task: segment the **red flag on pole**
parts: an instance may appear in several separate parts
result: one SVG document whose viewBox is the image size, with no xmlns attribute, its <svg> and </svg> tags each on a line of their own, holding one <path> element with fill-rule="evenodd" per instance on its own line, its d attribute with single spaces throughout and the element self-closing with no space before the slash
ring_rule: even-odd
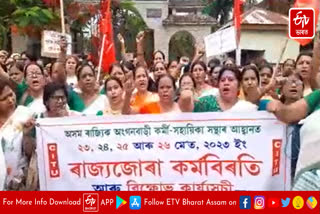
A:
<svg viewBox="0 0 320 214">
<path fill-rule="evenodd" d="M 295 5 L 294 3 L 294 8 L 313 8 L 315 11 L 315 18 L 316 18 L 315 22 L 316 22 L 315 26 L 316 28 L 318 20 L 319 14 L 319 9 L 320 5 L 319 0 L 296 0 Z M 303 47 L 313 41 L 312 40 L 312 39 L 295 39 L 295 41 L 299 42 Z"/>
<path fill-rule="evenodd" d="M 243 2 L 243 0 L 234 0 L 234 24 L 236 32 L 236 41 L 238 47 L 240 41 L 241 27 L 241 6 Z"/>
<path fill-rule="evenodd" d="M 103 46 L 102 42 L 102 38 L 103 38 L 105 34 L 105 40 L 103 53 L 99 54 L 103 54 L 102 61 L 102 68 L 105 73 L 109 70 L 110 65 L 116 61 L 115 48 L 113 38 L 113 30 L 111 14 L 110 5 L 111 7 L 111 0 L 106 0 L 101 2 L 101 18 L 99 23 L 101 38 L 101 47 Z"/>
</svg>

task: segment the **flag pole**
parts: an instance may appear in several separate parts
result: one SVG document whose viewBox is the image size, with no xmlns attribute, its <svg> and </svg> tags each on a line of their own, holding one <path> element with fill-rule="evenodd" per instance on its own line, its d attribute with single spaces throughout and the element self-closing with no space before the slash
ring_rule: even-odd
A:
<svg viewBox="0 0 320 214">
<path fill-rule="evenodd" d="M 60 10 L 61 22 L 61 26 L 62 34 L 65 34 L 65 23 L 64 8 L 64 4 L 63 0 L 60 0 Z"/>
<path fill-rule="evenodd" d="M 103 35 L 102 45 L 100 53 L 99 65 L 98 67 L 97 82 L 99 82 L 101 73 L 101 70 L 103 58 L 104 50 L 105 46 L 106 34 Z"/>
<path fill-rule="evenodd" d="M 273 73 L 272 79 L 273 79 L 277 76 L 278 68 L 281 62 L 281 60 L 283 57 L 284 53 L 287 48 L 288 42 L 289 42 L 289 38 L 287 37 L 284 45 L 280 53 L 280 55 L 276 65 L 275 70 Z"/>
</svg>

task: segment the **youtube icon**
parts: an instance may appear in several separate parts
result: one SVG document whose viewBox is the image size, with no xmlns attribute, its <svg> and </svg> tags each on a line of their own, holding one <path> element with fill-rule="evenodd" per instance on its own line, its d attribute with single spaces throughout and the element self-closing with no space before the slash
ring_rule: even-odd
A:
<svg viewBox="0 0 320 214">
<path fill-rule="evenodd" d="M 278 208 L 280 205 L 280 199 L 276 198 L 269 198 L 268 203 L 268 207 L 271 208 Z"/>
</svg>

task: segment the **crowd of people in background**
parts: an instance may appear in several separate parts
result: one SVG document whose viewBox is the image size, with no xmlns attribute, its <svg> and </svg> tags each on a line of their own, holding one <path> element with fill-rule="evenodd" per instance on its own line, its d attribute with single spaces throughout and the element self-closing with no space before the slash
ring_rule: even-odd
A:
<svg viewBox="0 0 320 214">
<path fill-rule="evenodd" d="M 252 61 L 243 66 L 236 65 L 234 59 L 228 58 L 222 61 L 215 58 L 206 63 L 202 60 L 206 52 L 197 46 L 193 59 L 183 55 L 175 60 L 168 62 L 164 53 L 159 50 L 154 52 L 152 65 L 148 65 L 145 60 L 144 43 L 144 33 L 139 33 L 137 37 L 137 53 L 133 55 L 125 52 L 125 42 L 122 36 L 118 36 L 121 45 L 122 61 L 111 65 L 109 71 L 102 72 L 98 80 L 98 68 L 94 66 L 92 62 L 74 55 L 66 56 L 66 42 L 62 38 L 61 45 L 61 52 L 58 59 L 45 65 L 41 59 L 33 60 L 24 52 L 20 54 L 10 54 L 4 50 L 0 50 L 0 129 L 10 122 L 11 117 L 19 106 L 25 106 L 33 116 L 24 123 L 21 153 L 27 160 L 25 165 L 21 169 L 23 173 L 17 177 L 13 174 L 13 179 L 8 179 L 1 189 L 12 190 L 38 190 L 38 184 L 36 158 L 36 148 L 34 126 L 37 118 L 45 118 L 96 115 L 101 116 L 143 114 L 177 114 L 183 112 L 242 112 L 267 111 L 271 112 L 281 121 L 288 124 L 288 143 L 292 146 L 291 162 L 293 190 L 320 190 L 320 159 L 318 155 L 320 148 L 320 126 L 317 122 L 320 118 L 320 77 L 319 73 L 320 55 L 320 42 L 318 38 L 314 43 L 314 49 L 307 52 L 301 52 L 296 59 L 286 59 L 279 67 L 269 64 L 266 60 Z M 11 173 L 6 169 L 0 169 L 6 175 Z M 2 146 L 2 152 L 6 154 L 6 147 Z"/>
</svg>

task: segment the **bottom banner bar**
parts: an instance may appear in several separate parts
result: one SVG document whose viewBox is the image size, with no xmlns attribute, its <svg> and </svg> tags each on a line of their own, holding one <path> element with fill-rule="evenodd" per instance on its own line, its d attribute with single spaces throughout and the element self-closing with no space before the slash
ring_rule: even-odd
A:
<svg viewBox="0 0 320 214">
<path fill-rule="evenodd" d="M 258 209 L 260 213 L 320 213 L 319 200 L 319 192 L 260 192 L 243 191 L 227 192 L 136 192 L 67 192 L 63 191 L 55 192 L 18 192 L 0 192 L 0 209 L 1 213 L 23 212 L 26 213 L 55 213 L 59 212 L 66 213 L 88 213 L 92 212 L 97 213 L 123 213 L 134 212 L 139 209 L 139 213 L 163 212 L 170 213 L 195 212 L 200 213 L 219 212 L 229 211 L 237 213 L 256 213 Z"/>
</svg>

